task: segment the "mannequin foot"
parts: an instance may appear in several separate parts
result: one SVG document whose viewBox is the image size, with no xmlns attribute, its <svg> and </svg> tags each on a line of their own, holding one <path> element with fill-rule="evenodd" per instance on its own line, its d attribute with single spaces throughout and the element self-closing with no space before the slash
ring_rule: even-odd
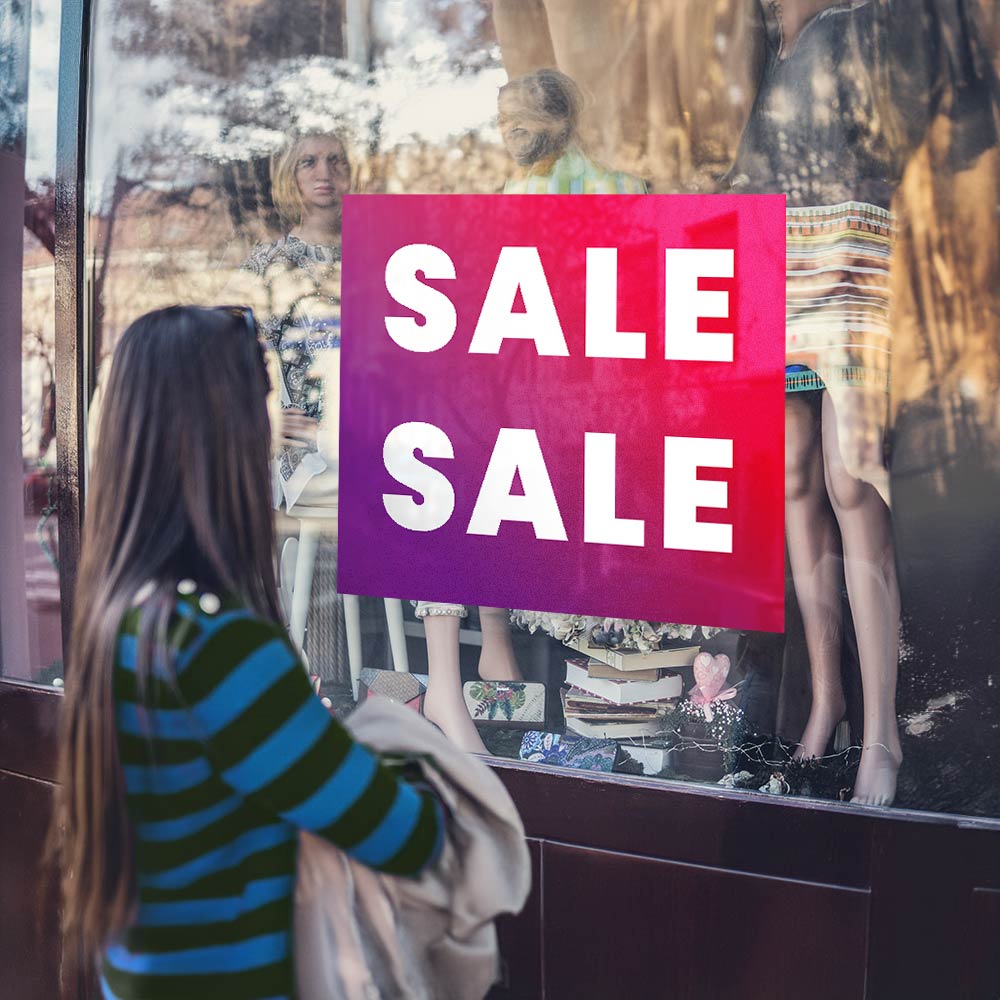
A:
<svg viewBox="0 0 1000 1000">
<path fill-rule="evenodd" d="M 893 802 L 896 793 L 897 775 L 903 759 L 898 737 L 889 744 L 876 743 L 864 746 L 855 784 L 851 803 L 875 806 L 888 806 Z"/>
<path fill-rule="evenodd" d="M 481 607 L 480 614 L 483 642 L 478 667 L 479 677 L 484 680 L 495 681 L 519 681 L 524 679 L 514 655 L 510 631 L 509 612 L 504 608 Z"/>
<path fill-rule="evenodd" d="M 839 698 L 828 699 L 821 703 L 814 700 L 808 721 L 797 748 L 793 754 L 793 759 L 815 758 L 825 756 L 831 739 L 837 726 L 843 718 L 846 708 L 842 694 Z"/>
<path fill-rule="evenodd" d="M 523 675 L 513 655 L 512 650 L 497 650 L 489 649 L 484 645 L 479 661 L 478 670 L 479 677 L 484 680 L 499 681 L 523 681 Z"/>
<path fill-rule="evenodd" d="M 424 698 L 424 716 L 433 723 L 458 747 L 467 752 L 487 755 L 489 754 L 467 709 L 459 689 L 458 695 L 445 698 L 435 692 L 435 688 L 431 684 Z"/>
</svg>

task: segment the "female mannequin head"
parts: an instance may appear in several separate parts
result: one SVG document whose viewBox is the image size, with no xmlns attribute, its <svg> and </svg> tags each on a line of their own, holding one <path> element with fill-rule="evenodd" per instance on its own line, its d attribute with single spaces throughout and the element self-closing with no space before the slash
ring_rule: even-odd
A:
<svg viewBox="0 0 1000 1000">
<path fill-rule="evenodd" d="M 351 167 L 344 142 L 338 134 L 316 132 L 295 137 L 271 160 L 272 198 L 281 218 L 291 230 L 339 229 L 342 196 L 351 188 Z"/>
<path fill-rule="evenodd" d="M 528 167 L 543 161 L 550 161 L 561 156 L 576 135 L 582 99 L 580 90 L 570 77 L 554 69 L 543 69 L 514 79 L 500 89 L 498 99 L 499 125 L 505 146 L 514 160 L 522 167 Z"/>
</svg>

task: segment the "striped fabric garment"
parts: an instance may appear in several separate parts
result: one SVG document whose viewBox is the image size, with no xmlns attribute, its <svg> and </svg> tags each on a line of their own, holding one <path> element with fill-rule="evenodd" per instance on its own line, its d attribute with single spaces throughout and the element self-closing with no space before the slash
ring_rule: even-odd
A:
<svg viewBox="0 0 1000 1000">
<path fill-rule="evenodd" d="M 892 212 L 868 203 L 851 201 L 835 205 L 786 209 L 786 357 L 790 370 L 786 372 L 786 391 L 793 392 L 827 388 L 834 405 L 838 425 L 840 450 L 849 469 L 858 477 L 877 484 L 884 478 L 883 444 L 887 420 L 891 348 L 889 273 L 894 226 Z"/>
<path fill-rule="evenodd" d="M 647 187 L 643 180 L 627 173 L 605 169 L 592 162 L 577 149 L 572 148 L 557 160 L 547 174 L 529 174 L 523 177 L 509 180 L 504 187 L 504 194 L 647 194 Z"/>
<path fill-rule="evenodd" d="M 141 608 L 133 609 L 122 625 L 114 676 L 119 745 L 135 837 L 138 903 L 133 923 L 103 955 L 102 982 L 105 998 L 141 1000 L 217 998 L 291 998 L 294 994 L 291 929 L 298 829 L 313 831 L 375 869 L 402 875 L 415 875 L 437 858 L 443 839 L 443 819 L 437 800 L 425 789 L 407 783 L 331 719 L 313 690 L 283 630 L 182 581 L 171 633 L 176 686 L 160 668 L 141 698 L 136 670 L 136 639 Z"/>
</svg>

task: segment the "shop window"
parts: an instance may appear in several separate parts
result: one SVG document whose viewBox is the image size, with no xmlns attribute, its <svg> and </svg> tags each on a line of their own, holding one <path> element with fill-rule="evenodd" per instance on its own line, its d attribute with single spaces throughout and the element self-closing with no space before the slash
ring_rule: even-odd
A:
<svg viewBox="0 0 1000 1000">
<path fill-rule="evenodd" d="M 87 168 L 90 341 L 99 368 L 130 320 L 145 310 L 178 302 L 253 304 L 281 371 L 274 481 L 283 587 L 290 629 L 336 712 L 375 692 L 420 706 L 463 746 L 539 763 L 722 785 L 749 792 L 1000 816 L 1000 786 L 988 776 L 1000 743 L 995 646 L 1000 638 L 997 503 L 1000 475 L 998 307 L 998 5 L 988 0 L 813 2 L 626 3 L 615 0 L 291 0 L 287 3 L 101 0 L 95 4 Z M 568 193 L 774 192 L 787 195 L 787 634 L 751 634 L 719 629 L 720 622 L 634 622 L 496 609 L 336 594 L 339 344 L 341 285 L 340 199 L 345 192 Z"/>
<path fill-rule="evenodd" d="M 5 203 L 2 277 L 4 309 L 0 330 L 5 343 L 5 358 L 20 360 L 0 366 L 2 469 L 0 473 L 0 524 L 3 571 L 0 580 L 0 672 L 6 678 L 44 684 L 61 685 L 62 665 L 56 473 L 56 396 L 54 330 L 54 208 L 57 86 L 60 15 L 59 0 L 6 4 L 0 14 L 0 61 L 3 90 L 0 94 L 0 155 L 4 190 L 24 196 L 22 216 L 21 204 Z"/>
</svg>

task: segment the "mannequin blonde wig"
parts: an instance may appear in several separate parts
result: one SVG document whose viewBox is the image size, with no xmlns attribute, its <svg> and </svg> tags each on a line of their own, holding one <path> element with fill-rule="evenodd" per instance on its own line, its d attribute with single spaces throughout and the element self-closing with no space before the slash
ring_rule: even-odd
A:
<svg viewBox="0 0 1000 1000">
<path fill-rule="evenodd" d="M 302 221 L 304 206 L 296 178 L 296 169 L 303 144 L 310 139 L 331 139 L 339 144 L 350 169 L 350 162 L 346 139 L 336 132 L 315 131 L 295 135 L 271 158 L 270 173 L 273 203 L 284 223 L 289 226 L 298 226 Z"/>
</svg>

